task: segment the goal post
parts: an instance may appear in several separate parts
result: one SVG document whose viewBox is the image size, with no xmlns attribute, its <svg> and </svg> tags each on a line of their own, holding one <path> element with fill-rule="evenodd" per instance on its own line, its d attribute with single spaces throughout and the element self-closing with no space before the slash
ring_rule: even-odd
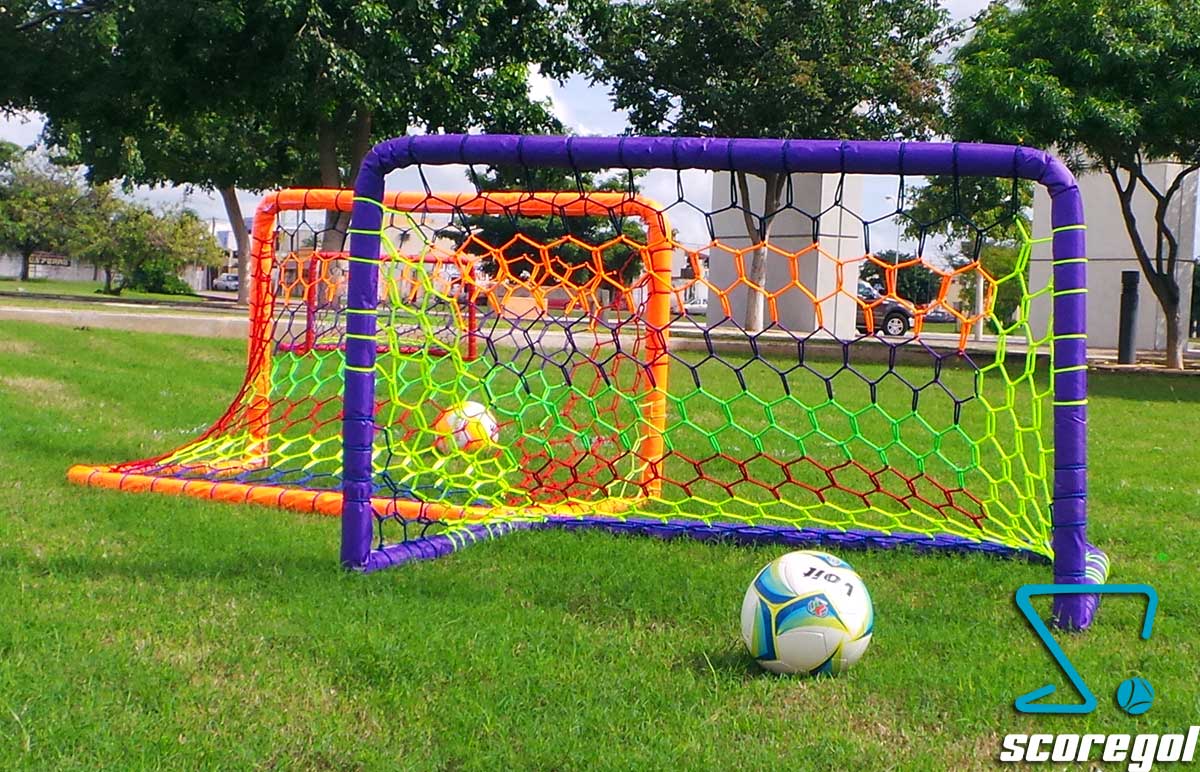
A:
<svg viewBox="0 0 1200 772">
<path fill-rule="evenodd" d="M 513 530 L 555 528 L 844 548 L 903 548 L 1022 556 L 1050 564 L 1055 584 L 1103 584 L 1109 560 L 1087 540 L 1086 254 L 1082 202 L 1073 177 L 1061 162 L 1041 150 L 997 145 L 756 139 L 431 135 L 383 141 L 365 157 L 353 191 L 288 189 L 264 197 L 254 219 L 247 375 L 226 412 L 200 436 L 160 456 L 115 464 L 72 466 L 71 481 L 123 490 L 167 493 L 341 516 L 341 563 L 361 572 L 442 555 Z M 1089 626 L 1099 596 L 1083 593 L 1056 597 L 1054 617 L 1062 628 Z M 1043 185 L 1052 204 L 1050 230 L 1032 233 L 1025 187 Z M 470 415 L 488 440 L 462 444 L 444 427 L 447 417 Z M 1052 252 L 1050 272 L 1029 271 L 1042 249 Z M 395 171 L 411 190 L 388 193 L 383 181 Z M 334 223 L 350 211 L 349 246 Z"/>
<path fill-rule="evenodd" d="M 347 251 L 322 249 L 325 240 L 342 241 L 342 235 L 330 228 L 330 214 L 351 212 L 353 191 L 330 189 L 286 189 L 264 195 L 256 210 L 252 226 L 246 372 L 242 385 L 221 417 L 198 437 L 162 455 L 109 465 L 75 465 L 67 474 L 73 482 L 128 491 L 148 491 L 238 503 L 251 503 L 337 516 L 341 514 L 341 372 L 346 348 L 345 309 Z M 391 192 L 385 199 L 394 212 L 390 234 L 413 236 L 407 255 L 398 250 L 386 268 L 401 302 L 398 306 L 383 298 L 398 326 L 392 349 L 382 348 L 381 353 L 436 360 L 453 356 L 470 363 L 478 354 L 477 311 L 472 298 L 455 293 L 456 283 L 437 276 L 446 269 L 472 276 L 473 261 L 455 255 L 454 249 L 434 243 L 432 232 L 418 219 L 445 212 L 449 204 L 432 202 L 426 193 Z M 436 324 L 423 324 L 415 306 L 438 319 Z"/>
<path fill-rule="evenodd" d="M 590 527 L 696 537 L 1022 553 L 1050 560 L 1058 584 L 1102 583 L 1108 559 L 1087 541 L 1085 234 L 1080 194 L 1071 173 L 1054 156 L 1030 148 L 969 144 L 749 139 L 444 135 L 404 137 L 379 144 L 366 156 L 357 179 L 351 234 L 343 434 L 342 562 L 367 571 L 411 559 L 445 554 L 476 540 L 523 527 Z M 641 174 L 672 178 L 677 197 L 657 206 L 664 233 L 637 246 L 642 253 L 684 260 L 690 280 L 709 290 L 708 317 L 701 322 L 671 304 L 680 293 L 660 259 L 649 260 L 639 295 L 630 285 L 618 287 L 642 326 L 634 370 L 655 389 L 668 394 L 661 417 L 652 410 L 629 419 L 665 438 L 660 453 L 634 454 L 648 473 L 637 496 L 624 497 L 576 485 L 561 496 L 542 494 L 552 487 L 507 488 L 503 502 L 465 508 L 460 522 L 450 522 L 436 501 L 402 501 L 383 514 L 379 507 L 376 337 L 385 332 L 375 311 L 379 294 L 384 177 L 395 170 L 439 168 L 517 169 L 533 180 L 539 170 L 562 170 L 581 183 L 585 175 L 616 171 L 632 200 Z M 883 178 L 897 180 L 895 239 L 914 215 L 903 203 L 910 180 L 938 176 L 952 180 L 954 211 L 978 236 L 956 266 L 938 266 L 932 258 L 933 225 L 919 222 L 915 263 L 941 276 L 935 302 L 950 306 L 958 276 L 983 277 L 986 308 L 954 310 L 958 328 L 943 341 L 928 331 L 924 309 L 898 294 L 897 277 L 905 265 L 885 263 L 867 241 L 883 216 L 857 211 L 846 190 Z M 1027 266 L 1034 239 L 1027 233 L 1012 250 L 1016 264 L 1000 274 L 983 253 L 991 227 L 959 209 L 962 179 L 1028 180 L 1047 188 L 1052 204 L 1052 285 L 1032 288 Z M 1086 628 L 1095 610 L 1095 595 L 1058 597 L 1054 616 L 1064 628 Z M 882 340 L 873 317 L 892 312 L 910 318 L 912 329 L 903 341 Z M 695 215 L 701 246 L 687 245 L 665 226 L 667 216 Z M 864 299 L 856 293 L 857 274 L 871 263 L 882 273 L 881 297 Z M 990 349 L 970 350 L 968 329 L 983 322 L 996 330 Z M 903 372 L 902 361 L 924 358 L 932 379 L 922 386 Z M 761 331 L 732 311 L 762 301 L 766 322 Z M 804 226 L 784 237 L 770 231 L 786 215 Z M 591 360 L 566 331 L 566 359 Z M 800 394 L 796 384 L 810 372 L 818 383 L 814 398 Z M 586 410 L 588 399 L 577 391 L 556 409 Z M 520 371 L 518 378 L 532 381 L 557 361 L 542 351 L 540 372 Z M 399 540 L 382 535 L 388 518 L 403 520 Z M 784 317 L 807 302 L 808 328 Z M 755 208 L 755 184 L 780 196 Z M 913 410 L 883 405 L 896 392 L 911 400 Z M 614 349 L 622 349 L 622 331 L 602 322 Z M 925 410 L 944 391 L 945 418 Z M 825 178 L 823 190 L 800 190 L 808 178 Z M 740 236 L 721 231 L 732 221 L 746 223 Z M 866 396 L 852 408 L 842 395 L 857 390 Z M 928 450 L 905 438 L 910 429 L 924 436 Z M 879 376 L 859 362 L 873 358 L 883 363 Z M 825 349 L 835 361 L 825 370 L 815 352 Z M 555 250 L 534 243 L 547 267 Z M 866 437 L 873 421 L 885 424 L 878 439 Z M 777 377 L 769 395 L 754 390 Z M 700 178 L 700 193 L 683 189 Z M 738 414 L 759 417 L 747 426 Z M 833 427 L 849 424 L 846 438 Z"/>
<path fill-rule="evenodd" d="M 635 218 L 651 244 L 666 245 L 670 226 L 652 202 L 617 192 L 541 191 L 465 193 L 391 192 L 381 198 L 386 214 L 376 219 L 384 256 L 372 262 L 378 273 L 370 311 L 382 334 L 364 339 L 353 322 L 364 315 L 348 302 L 347 268 L 360 261 L 350 252 L 323 249 L 330 213 L 351 211 L 353 191 L 291 188 L 264 196 L 254 219 L 248 354 L 245 381 L 223 416 L 197 438 L 163 455 L 110 465 L 77 465 L 68 472 L 73 482 L 130 491 L 149 491 L 339 515 L 342 511 L 342 418 L 347 373 L 355 373 L 354 345 L 367 343 L 386 395 L 370 404 L 373 443 L 368 453 L 377 481 L 369 502 L 380 517 L 454 523 L 494 516 L 498 507 L 528 515 L 496 494 L 507 483 L 496 470 L 480 471 L 467 459 L 438 451 L 434 422 L 437 414 L 474 395 L 515 379 L 507 370 L 495 379 L 497 329 L 538 328 L 549 306 L 541 263 L 533 262 L 534 278 L 505 275 L 507 263 L 494 247 L 462 233 L 454 218 L 589 221 L 613 216 Z M 636 419 L 624 434 L 626 467 L 608 482 L 628 486 L 632 496 L 650 495 L 659 483 L 665 389 L 652 386 L 654 376 L 665 385 L 664 331 L 670 320 L 664 293 L 649 292 L 650 306 L 624 309 L 623 338 L 660 363 L 643 374 L 617 362 L 582 374 L 593 381 L 585 411 L 615 426 L 618 412 Z M 616 312 L 599 308 L 607 267 L 591 262 L 598 252 L 594 245 L 563 237 L 589 259 L 570 268 L 589 272 L 589 289 L 558 282 L 570 291 L 573 323 L 556 334 L 573 347 L 589 336 L 592 349 L 623 361 L 617 336 L 591 323 L 588 314 Z M 542 411 L 522 410 L 515 392 L 506 397 L 514 406 L 504 431 L 523 432 L 522 420 L 544 424 L 552 419 L 550 398 L 521 383 L 520 393 L 542 403 Z M 618 247 L 652 271 L 639 271 L 635 287 L 645 290 L 657 264 L 667 271 L 669 257 L 661 250 L 623 243 Z M 546 479 L 569 472 L 569 461 L 535 449 L 530 455 L 545 456 L 537 473 Z M 531 296 L 532 311 L 505 318 L 504 309 L 516 293 Z M 513 474 L 523 459 L 512 456 L 495 465 Z M 453 477 L 469 481 L 448 492 L 443 482 Z M 621 379 L 623 392 L 602 384 L 607 379 Z M 486 319 L 492 334 L 484 341 L 480 327 Z M 485 261 L 493 264 L 486 278 L 478 270 Z"/>
</svg>

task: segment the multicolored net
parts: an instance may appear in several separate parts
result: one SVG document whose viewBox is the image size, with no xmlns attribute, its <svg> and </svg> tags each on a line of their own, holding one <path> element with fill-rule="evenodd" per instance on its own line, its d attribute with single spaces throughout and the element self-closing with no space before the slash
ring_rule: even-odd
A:
<svg viewBox="0 0 1200 772">
<path fill-rule="evenodd" d="M 199 439 L 160 457 L 106 467 L 75 467 L 71 479 L 126 489 L 150 489 L 344 515 L 342 562 L 365 570 L 449 552 L 479 539 L 526 527 L 587 527 L 708 538 L 1014 552 L 1054 560 L 1056 582 L 1102 581 L 1107 560 L 1085 541 L 1083 236 L 1073 179 L 1051 156 L 1024 149 L 970 146 L 720 140 L 423 137 L 381 143 L 365 161 L 357 192 L 288 190 L 267 196 L 255 218 L 250 354 L 246 382 L 226 414 Z M 964 194 L 963 180 L 986 175 L 1011 181 L 1038 179 L 1051 190 L 1056 208 L 1050 233 L 1032 238 L 1019 195 L 998 209 Z M 467 448 L 447 439 L 443 415 L 481 404 L 499 425 L 495 440 Z M 1071 596 L 1057 610 L 1067 625 L 1086 626 L 1095 607 L 1091 596 Z M 934 174 L 946 191 L 941 208 L 912 205 L 913 190 Z M 382 194 L 383 175 L 402 168 L 416 192 Z M 906 297 L 906 276 L 920 268 L 928 298 Z M 335 224 L 353 208 L 349 248 Z M 938 233 L 970 234 L 952 243 Z"/>
</svg>

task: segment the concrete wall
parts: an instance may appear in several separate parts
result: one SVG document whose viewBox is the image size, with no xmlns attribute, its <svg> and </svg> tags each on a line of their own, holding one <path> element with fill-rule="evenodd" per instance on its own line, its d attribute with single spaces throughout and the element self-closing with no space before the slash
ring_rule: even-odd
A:
<svg viewBox="0 0 1200 772">
<path fill-rule="evenodd" d="M 1111 180 L 1105 172 L 1081 174 L 1078 184 L 1084 200 L 1088 259 L 1088 320 L 1089 346 L 1093 348 L 1117 348 L 1122 270 L 1139 270 L 1139 304 L 1136 328 L 1138 349 L 1163 351 L 1166 342 L 1165 321 L 1157 300 L 1141 273 L 1121 212 L 1119 200 Z M 1180 242 L 1180 262 L 1176 277 L 1182 293 L 1181 306 L 1185 331 L 1191 300 L 1193 262 L 1197 252 L 1195 240 L 1197 191 L 1197 174 L 1191 174 L 1175 198 L 1169 216 Z M 1143 191 L 1135 200 L 1135 211 L 1144 242 L 1153 251 L 1155 242 L 1154 200 Z M 1030 282 L 1033 287 L 1045 286 L 1051 271 L 1051 246 L 1048 241 L 1034 245 L 1031 261 Z M 1050 236 L 1050 202 L 1048 194 L 1039 186 L 1035 193 L 1034 238 Z M 1165 190 L 1181 167 L 1177 164 L 1162 163 L 1149 166 L 1147 175 L 1160 190 Z M 1049 302 L 1048 298 L 1039 298 L 1030 309 L 1035 330 L 1046 324 Z"/>
<path fill-rule="evenodd" d="M 34 279 L 50 279 L 68 281 L 90 281 L 102 278 L 102 274 L 97 273 L 93 265 L 72 259 L 70 266 L 30 265 L 30 277 Z M 21 268 L 21 259 L 19 255 L 0 254 L 0 278 L 15 279 L 20 278 Z"/>
<path fill-rule="evenodd" d="M 849 211 L 860 209 L 862 186 L 861 177 L 813 174 L 793 175 L 793 207 L 775 216 L 770 242 L 780 253 L 768 253 L 766 288 L 769 292 L 783 290 L 778 297 L 778 321 L 789 330 L 810 331 L 817 329 L 816 305 L 793 283 L 791 263 L 795 261 L 798 281 L 820 300 L 824 330 L 844 339 L 855 335 L 856 305 L 851 294 L 839 291 L 838 260 L 858 258 L 864 254 L 862 223 L 846 215 L 840 207 L 832 209 L 841 182 L 841 200 Z M 730 209 L 732 191 L 729 172 L 714 173 L 711 207 L 714 233 L 721 244 L 740 250 L 750 245 L 741 209 Z M 734 319 L 740 324 L 744 320 L 749 292 L 739 281 L 732 252 L 710 247 L 708 281 L 716 288 L 727 289 Z M 840 286 L 852 293 L 857 289 L 858 264 L 846 265 Z M 812 246 L 813 221 L 806 213 L 826 212 L 819 222 L 820 249 L 791 256 Z M 709 293 L 708 323 L 718 324 L 722 315 L 719 294 Z M 763 180 L 750 176 L 751 209 L 761 208 Z M 749 271 L 749 253 L 745 259 L 745 269 Z"/>
<path fill-rule="evenodd" d="M 30 265 L 30 278 L 60 281 L 76 281 L 80 282 L 103 281 L 104 277 L 103 271 L 88 263 L 72 259 L 69 266 Z M 195 291 L 209 290 L 208 269 L 202 266 L 187 266 L 179 272 L 179 277 Z M 21 257 L 12 255 L 0 255 L 0 278 L 9 279 L 19 279 L 21 267 Z"/>
</svg>

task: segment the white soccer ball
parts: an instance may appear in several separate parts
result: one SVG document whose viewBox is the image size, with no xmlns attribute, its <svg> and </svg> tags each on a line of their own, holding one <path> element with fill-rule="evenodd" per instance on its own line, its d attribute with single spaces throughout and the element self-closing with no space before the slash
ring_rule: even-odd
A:
<svg viewBox="0 0 1200 772">
<path fill-rule="evenodd" d="M 741 610 L 742 636 L 750 652 L 763 668 L 778 673 L 837 674 L 846 670 L 858 661 L 869 645 L 873 629 L 873 605 L 865 585 L 850 565 L 836 556 L 817 551 L 795 551 L 776 559 L 762 569 L 748 588 Z"/>
<path fill-rule="evenodd" d="M 433 424 L 437 436 L 435 444 L 439 451 L 445 453 L 454 448 L 467 452 L 475 452 L 497 442 L 499 438 L 499 427 L 496 420 L 483 404 L 471 401 L 466 401 L 442 412 Z"/>
</svg>

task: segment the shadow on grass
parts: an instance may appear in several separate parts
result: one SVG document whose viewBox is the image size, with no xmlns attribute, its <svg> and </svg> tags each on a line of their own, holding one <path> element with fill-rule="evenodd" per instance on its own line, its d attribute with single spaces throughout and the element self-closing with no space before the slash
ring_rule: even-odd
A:
<svg viewBox="0 0 1200 772">
<path fill-rule="evenodd" d="M 744 682 L 761 678 L 771 678 L 776 677 L 762 668 L 747 652 L 740 649 L 726 649 L 715 652 L 702 651 L 695 654 L 688 661 L 689 668 L 705 679 L 711 677 L 718 681 L 731 680 Z"/>
</svg>

